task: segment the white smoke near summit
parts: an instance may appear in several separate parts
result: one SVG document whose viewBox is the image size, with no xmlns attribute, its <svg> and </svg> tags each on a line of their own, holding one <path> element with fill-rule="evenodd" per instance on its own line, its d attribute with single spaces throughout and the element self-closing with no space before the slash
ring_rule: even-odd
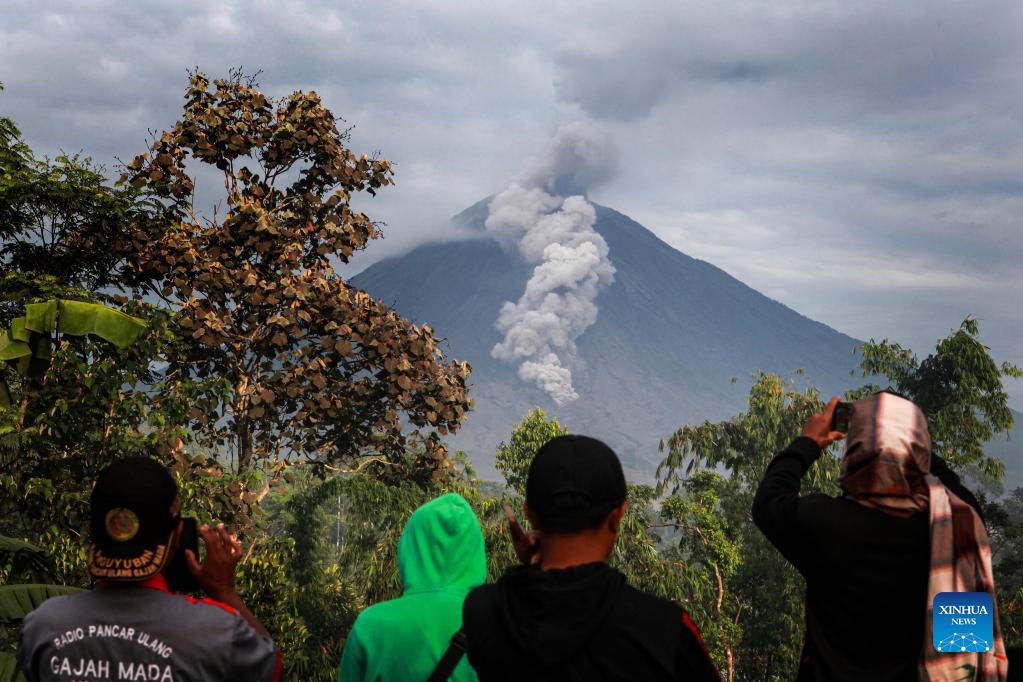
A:
<svg viewBox="0 0 1023 682">
<path fill-rule="evenodd" d="M 594 230 L 596 211 L 584 196 L 588 189 L 613 177 L 617 170 L 619 152 L 608 134 L 591 121 L 575 121 L 558 127 L 544 153 L 534 161 L 525 173 L 491 201 L 485 228 L 507 248 L 516 250 L 527 262 L 536 265 L 519 301 L 503 304 L 496 325 L 505 338 L 492 349 L 493 358 L 520 363 L 518 373 L 521 379 L 533 382 L 561 405 L 579 398 L 572 384 L 571 366 L 576 356 L 575 339 L 597 320 L 596 296 L 613 281 L 615 270 L 608 257 L 608 247 L 602 236 Z"/>
</svg>

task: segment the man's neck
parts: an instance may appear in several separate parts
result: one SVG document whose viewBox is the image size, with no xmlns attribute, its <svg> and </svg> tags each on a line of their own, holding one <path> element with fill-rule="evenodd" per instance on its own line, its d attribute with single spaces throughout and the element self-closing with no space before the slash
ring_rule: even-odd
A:
<svg viewBox="0 0 1023 682">
<path fill-rule="evenodd" d="M 562 569 L 580 565 L 598 562 L 606 562 L 608 555 L 603 543 L 589 534 L 578 534 L 580 535 L 544 536 L 541 544 L 540 555 L 541 559 L 540 564 L 542 570 Z"/>
</svg>

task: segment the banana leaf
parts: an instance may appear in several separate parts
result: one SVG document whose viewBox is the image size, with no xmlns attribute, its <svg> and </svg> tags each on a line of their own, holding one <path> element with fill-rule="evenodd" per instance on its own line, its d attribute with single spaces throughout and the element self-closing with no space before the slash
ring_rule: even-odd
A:
<svg viewBox="0 0 1023 682">
<path fill-rule="evenodd" d="M 14 573 L 27 570 L 38 576 L 46 576 L 49 571 L 49 562 L 44 550 L 30 543 L 0 534 L 0 561 L 6 561 L 10 563 Z"/>
<path fill-rule="evenodd" d="M 25 326 L 25 318 L 17 318 L 12 321 L 11 328 L 0 332 L 0 361 L 11 361 L 32 355 L 32 351 L 29 345 L 30 335 Z"/>
<path fill-rule="evenodd" d="M 65 586 L 40 584 L 17 584 L 0 586 L 0 624 L 9 624 L 19 622 L 29 613 L 37 608 L 49 598 L 81 592 L 83 589 Z"/>
<path fill-rule="evenodd" d="M 27 678 L 20 671 L 17 665 L 17 661 L 14 654 L 4 652 L 0 654 L 0 682 L 27 682 Z"/>
<path fill-rule="evenodd" d="M 90 334 L 100 337 L 120 348 L 125 348 L 133 343 L 147 326 L 144 321 L 103 305 L 77 301 L 55 299 L 40 303 L 26 305 L 25 329 L 39 333 L 58 332 L 71 335 L 83 335 Z"/>
</svg>

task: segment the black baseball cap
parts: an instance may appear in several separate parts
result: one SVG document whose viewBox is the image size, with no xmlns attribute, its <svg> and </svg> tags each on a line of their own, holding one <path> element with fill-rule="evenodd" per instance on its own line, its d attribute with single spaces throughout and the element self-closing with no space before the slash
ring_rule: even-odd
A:
<svg viewBox="0 0 1023 682">
<path fill-rule="evenodd" d="M 160 572 L 169 559 L 168 544 L 178 522 L 180 506 L 176 482 L 167 469 L 157 461 L 147 457 L 129 457 L 115 462 L 104 469 L 97 478 L 91 494 L 91 542 L 88 554 L 88 570 L 93 577 L 109 581 L 142 581 Z"/>
<path fill-rule="evenodd" d="M 526 488 L 526 501 L 542 523 L 550 527 L 583 528 L 589 521 L 598 521 L 626 499 L 626 483 L 620 461 L 612 449 L 597 439 L 579 435 L 566 435 L 553 438 L 540 448 L 532 462 L 528 474 Z"/>
</svg>

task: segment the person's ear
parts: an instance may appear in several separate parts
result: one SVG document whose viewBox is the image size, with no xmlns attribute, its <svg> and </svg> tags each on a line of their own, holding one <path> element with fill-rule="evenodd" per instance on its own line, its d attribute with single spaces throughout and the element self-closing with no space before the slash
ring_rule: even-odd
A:
<svg viewBox="0 0 1023 682">
<path fill-rule="evenodd" d="M 624 501 L 612 510 L 608 518 L 608 528 L 613 534 L 618 534 L 621 522 L 628 508 L 628 501 Z"/>
<path fill-rule="evenodd" d="M 526 517 L 530 524 L 533 529 L 539 529 L 540 525 L 536 515 L 527 502 L 523 502 L 523 509 Z"/>
</svg>

